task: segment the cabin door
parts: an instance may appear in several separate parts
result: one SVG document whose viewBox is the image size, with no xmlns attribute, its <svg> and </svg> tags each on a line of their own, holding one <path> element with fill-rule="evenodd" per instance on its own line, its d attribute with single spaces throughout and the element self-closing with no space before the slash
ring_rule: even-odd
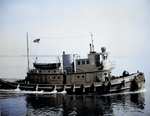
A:
<svg viewBox="0 0 150 116">
<path fill-rule="evenodd" d="M 91 74 L 89 73 L 87 74 L 86 75 L 86 80 L 87 84 L 89 82 L 91 82 Z"/>
<path fill-rule="evenodd" d="M 66 84 L 66 74 L 64 74 L 63 77 L 63 84 Z"/>
<path fill-rule="evenodd" d="M 75 75 L 71 75 L 70 77 L 71 81 L 71 83 L 75 84 L 76 82 L 76 76 Z"/>
<path fill-rule="evenodd" d="M 100 66 L 100 56 L 99 55 L 95 55 L 95 60 L 96 66 Z"/>
</svg>

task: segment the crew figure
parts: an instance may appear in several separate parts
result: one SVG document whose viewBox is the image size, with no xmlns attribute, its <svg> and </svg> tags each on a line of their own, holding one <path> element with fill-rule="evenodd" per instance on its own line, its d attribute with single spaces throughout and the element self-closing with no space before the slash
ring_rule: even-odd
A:
<svg viewBox="0 0 150 116">
<path fill-rule="evenodd" d="M 109 77 L 105 75 L 105 81 L 108 82 L 109 81 Z"/>
</svg>

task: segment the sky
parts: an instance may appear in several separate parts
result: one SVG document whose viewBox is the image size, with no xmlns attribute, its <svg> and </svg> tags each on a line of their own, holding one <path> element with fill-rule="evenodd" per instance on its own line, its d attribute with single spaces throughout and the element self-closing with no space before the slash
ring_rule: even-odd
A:
<svg viewBox="0 0 150 116">
<path fill-rule="evenodd" d="M 89 45 L 91 42 L 91 31 L 93 35 L 94 45 L 94 51 L 101 52 L 101 47 L 105 46 L 107 51 L 111 53 L 112 58 L 130 58 L 143 58 L 143 60 L 150 58 L 149 50 L 150 48 L 150 19 L 150 0 L 83 0 L 18 0 L 0 0 L 0 66 L 0 77 L 6 78 L 7 77 L 11 77 L 24 78 L 26 74 L 27 64 L 27 59 L 25 56 L 27 53 L 27 47 L 26 34 L 28 33 L 30 55 L 55 55 L 53 56 L 62 55 L 64 50 L 67 54 L 79 54 L 83 58 L 85 58 L 89 52 Z M 33 40 L 39 38 L 40 38 L 40 43 L 33 43 Z M 36 58 L 30 57 L 30 66 L 35 59 Z M 123 64 L 124 68 L 126 63 Z"/>
</svg>

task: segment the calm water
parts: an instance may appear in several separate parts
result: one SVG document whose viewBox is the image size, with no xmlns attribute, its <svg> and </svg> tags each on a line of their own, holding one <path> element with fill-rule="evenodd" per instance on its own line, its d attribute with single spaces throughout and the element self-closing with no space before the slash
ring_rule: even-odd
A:
<svg viewBox="0 0 150 116">
<path fill-rule="evenodd" d="M 144 89 L 136 92 L 127 92 L 108 94 L 104 95 L 94 94 L 72 95 L 60 93 L 54 93 L 36 92 L 32 93 L 23 91 L 13 90 L 5 91 L 1 90 L 1 96 L 0 94 L 1 100 L 0 99 L 1 106 L 1 115 L 4 116 L 35 116 L 39 115 L 44 116 L 44 115 L 49 116 L 84 116 L 114 116 L 118 116 L 122 115 L 127 116 L 150 116 L 150 98 L 149 100 L 150 93 L 148 89 Z"/>
<path fill-rule="evenodd" d="M 108 94 L 104 95 L 94 94 L 72 95 L 67 94 L 63 93 L 46 93 L 42 91 L 40 92 L 34 92 L 14 90 L 10 90 L 6 91 L 0 90 L 0 97 L 1 115 L 4 116 L 58 116 L 123 116 L 150 116 L 150 83 L 149 85 L 150 79 L 150 75 L 148 66 L 150 65 L 147 59 L 147 61 L 139 59 L 135 61 L 135 59 L 131 59 L 127 61 L 131 64 L 128 66 L 120 59 L 118 59 L 116 63 L 118 68 L 115 69 L 117 73 L 123 71 L 123 69 L 128 69 L 128 71 L 132 73 L 133 70 L 138 69 L 143 72 L 145 73 L 146 81 L 145 85 L 145 89 L 135 92 L 127 92 Z M 136 63 L 139 62 L 138 66 Z"/>
</svg>

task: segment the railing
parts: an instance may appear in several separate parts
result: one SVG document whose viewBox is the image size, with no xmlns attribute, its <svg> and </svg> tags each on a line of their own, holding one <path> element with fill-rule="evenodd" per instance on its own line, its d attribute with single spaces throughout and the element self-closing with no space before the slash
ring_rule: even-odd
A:
<svg viewBox="0 0 150 116">
<path fill-rule="evenodd" d="M 110 69 L 114 69 L 115 67 L 115 61 L 110 61 L 109 64 Z"/>
</svg>

